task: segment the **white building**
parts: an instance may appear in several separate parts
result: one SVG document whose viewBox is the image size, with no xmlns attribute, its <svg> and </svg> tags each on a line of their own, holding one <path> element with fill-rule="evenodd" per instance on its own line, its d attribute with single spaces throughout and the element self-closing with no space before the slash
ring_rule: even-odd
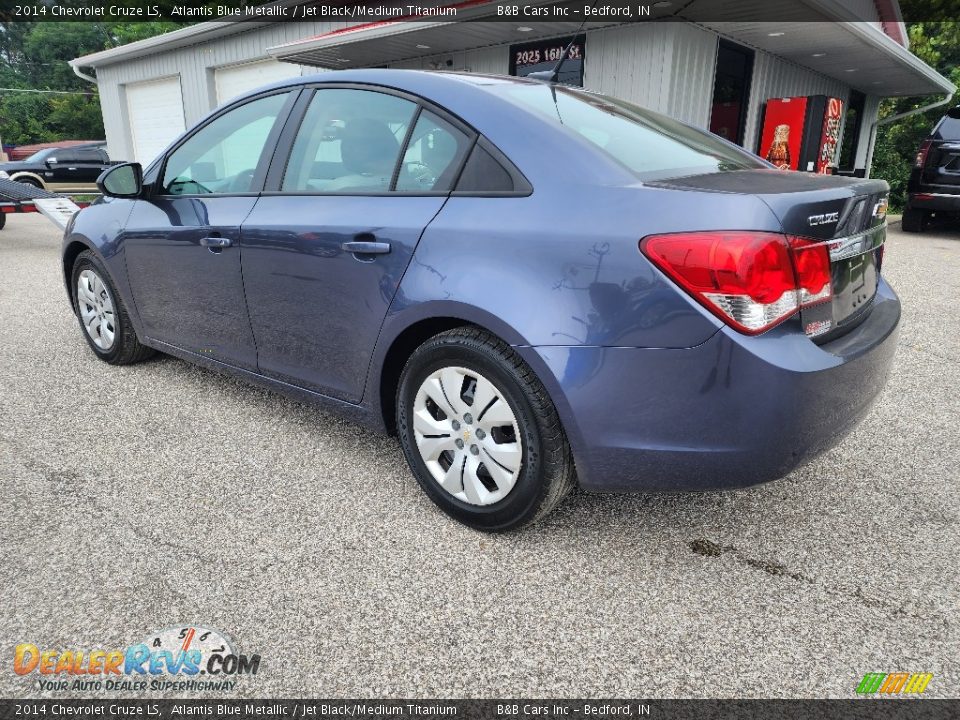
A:
<svg viewBox="0 0 960 720">
<path fill-rule="evenodd" d="M 880 98 L 892 96 L 952 95 L 955 86 L 909 52 L 907 34 L 895 0 L 728 0 L 715 22 L 623 22 L 619 20 L 587 23 L 564 70 L 566 80 L 596 91 L 614 95 L 724 135 L 756 153 L 766 100 L 789 96 L 826 95 L 843 99 L 845 110 L 838 161 L 841 172 L 861 172 L 868 165 Z M 109 152 L 112 158 L 149 162 L 174 138 L 214 108 L 241 93 L 277 79 L 330 69 L 372 66 L 517 74 L 552 67 L 553 61 L 537 64 L 536 60 L 555 56 L 580 26 L 580 22 L 493 21 L 496 6 L 475 0 L 458 16 L 471 21 L 395 21 L 372 23 L 320 22 L 206 22 L 160 36 L 72 60 L 74 71 L 98 84 Z M 773 12 L 784 20 L 776 23 L 743 21 L 761 1 L 765 18 Z M 844 21 L 853 6 L 862 22 Z M 659 2 L 657 12 L 668 13 L 672 3 Z"/>
</svg>

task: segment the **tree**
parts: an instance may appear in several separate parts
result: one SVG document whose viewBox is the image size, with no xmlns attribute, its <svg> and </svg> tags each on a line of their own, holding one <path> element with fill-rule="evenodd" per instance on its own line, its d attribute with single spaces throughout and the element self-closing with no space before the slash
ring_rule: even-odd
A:
<svg viewBox="0 0 960 720">
<path fill-rule="evenodd" d="M 945 113 L 947 107 L 939 107 L 879 127 L 875 146 L 871 176 L 888 180 L 891 186 L 890 204 L 893 211 L 901 211 L 906 204 L 906 188 L 914 159 L 921 143 L 936 123 Z M 911 52 L 960 87 L 960 21 L 926 21 L 911 23 L 908 28 Z M 881 119 L 921 107 L 934 101 L 929 97 L 886 98 L 881 104 L 879 115 Z"/>
<path fill-rule="evenodd" d="M 66 139 L 102 139 L 104 134 L 96 86 L 78 77 L 67 62 L 80 56 L 150 37 L 182 27 L 183 23 L 159 21 L 130 23 L 66 22 L 0 22 L 0 87 L 33 91 L 44 90 L 56 93 L 0 91 L 0 135 L 7 144 L 25 144 Z"/>
</svg>

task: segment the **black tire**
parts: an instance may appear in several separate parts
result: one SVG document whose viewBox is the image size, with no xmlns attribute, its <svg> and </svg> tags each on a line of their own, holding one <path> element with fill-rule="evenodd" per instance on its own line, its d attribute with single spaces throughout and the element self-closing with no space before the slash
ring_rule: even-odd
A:
<svg viewBox="0 0 960 720">
<path fill-rule="evenodd" d="M 575 485 L 575 472 L 571 453 L 557 413 L 543 386 L 533 372 L 506 343 L 477 328 L 459 328 L 434 336 L 415 350 L 404 367 L 397 392 L 397 430 L 405 456 L 416 478 L 429 497 L 446 513 L 460 522 L 482 531 L 499 532 L 516 529 L 538 521 L 556 507 Z M 514 414 L 523 449 L 522 458 L 515 483 L 502 499 L 487 505 L 470 504 L 443 489 L 430 472 L 417 446 L 412 421 L 415 400 L 420 387 L 431 374 L 444 367 L 461 367 L 481 374 L 496 386 Z"/>
<path fill-rule="evenodd" d="M 904 210 L 902 217 L 902 230 L 905 232 L 918 233 L 924 231 L 928 222 L 929 212 L 927 211 L 914 208 L 908 208 Z"/>
<path fill-rule="evenodd" d="M 4 213 L 0 212 L 0 229 L 4 229 L 6 222 L 6 213 Z"/>
<path fill-rule="evenodd" d="M 35 179 L 31 177 L 24 177 L 22 178 L 17 178 L 16 181 L 17 182 L 37 188 L 44 189 L 43 184 Z"/>
<path fill-rule="evenodd" d="M 84 251 L 77 256 L 71 272 L 71 295 L 73 302 L 73 308 L 79 322 L 82 335 L 99 359 L 114 365 L 124 365 L 139 362 L 146 359 L 154 354 L 154 350 L 140 343 L 123 302 L 102 262 L 92 251 Z M 92 270 L 102 281 L 105 286 L 113 305 L 114 313 L 113 329 L 114 335 L 112 344 L 107 349 L 99 348 L 87 330 L 82 319 L 78 286 L 81 273 L 85 270 Z"/>
</svg>

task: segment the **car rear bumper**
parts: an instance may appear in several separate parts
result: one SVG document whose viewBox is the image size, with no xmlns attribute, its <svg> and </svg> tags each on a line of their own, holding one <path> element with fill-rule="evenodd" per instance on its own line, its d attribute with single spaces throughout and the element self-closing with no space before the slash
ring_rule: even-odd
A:
<svg viewBox="0 0 960 720">
<path fill-rule="evenodd" d="M 926 210 L 956 212 L 960 212 L 960 194 L 912 192 L 908 194 L 908 206 L 915 209 Z"/>
<path fill-rule="evenodd" d="M 593 491 L 696 490 L 742 487 L 777 479 L 842 440 L 867 413 L 885 383 L 895 353 L 901 305 L 893 290 L 882 279 L 869 317 L 853 331 L 821 347 L 804 337 L 796 320 L 753 338 L 723 328 L 701 345 L 687 349 L 656 349 L 577 347 L 516 348 L 533 365 L 548 368 L 546 383 L 555 398 L 573 449 L 581 486 Z"/>
</svg>

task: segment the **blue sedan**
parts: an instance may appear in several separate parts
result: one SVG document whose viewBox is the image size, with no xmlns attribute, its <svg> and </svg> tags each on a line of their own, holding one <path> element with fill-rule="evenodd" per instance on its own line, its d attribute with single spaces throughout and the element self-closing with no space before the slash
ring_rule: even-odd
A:
<svg viewBox="0 0 960 720">
<path fill-rule="evenodd" d="M 413 474 L 429 497 L 450 516 L 481 530 L 502 531 L 529 524 L 552 510 L 576 484 L 591 491 L 694 490 L 742 487 L 778 478 L 838 442 L 864 417 L 886 381 L 896 343 L 901 304 L 882 276 L 887 183 L 782 171 L 720 138 L 620 100 L 539 80 L 393 70 L 326 72 L 265 87 L 214 111 L 143 169 L 137 163 L 115 166 L 99 178 L 103 199 L 76 215 L 65 232 L 62 269 L 83 336 L 96 356 L 111 364 L 137 363 L 158 350 L 324 406 L 398 437 Z"/>
</svg>

